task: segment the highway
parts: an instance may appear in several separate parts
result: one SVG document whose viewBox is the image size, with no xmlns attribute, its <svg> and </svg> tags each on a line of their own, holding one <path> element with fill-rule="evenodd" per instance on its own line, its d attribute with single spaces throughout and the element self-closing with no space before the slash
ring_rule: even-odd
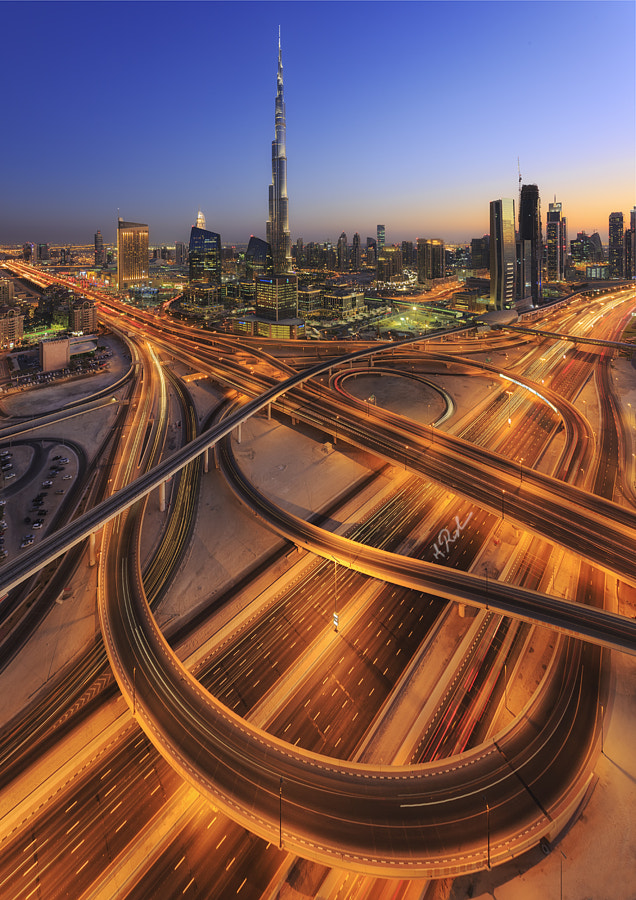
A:
<svg viewBox="0 0 636 900">
<path fill-rule="evenodd" d="M 124 557 L 129 560 L 128 571 L 119 573 L 108 572 L 108 578 L 111 579 L 111 583 L 117 585 L 117 591 L 121 591 L 121 596 L 126 596 L 128 591 L 130 595 L 130 603 L 126 602 L 128 622 L 123 625 L 124 630 L 118 635 L 119 649 L 125 645 L 126 640 L 130 641 L 130 654 L 139 654 L 134 657 L 136 661 L 133 665 L 132 676 L 133 685 L 132 702 L 136 715 L 140 718 L 147 716 L 151 724 L 146 723 L 146 727 L 152 729 L 155 723 L 153 718 L 156 714 L 155 704 L 160 701 L 151 697 L 153 690 L 150 683 L 156 676 L 161 683 L 160 687 L 161 691 L 165 690 L 173 694 L 173 701 L 177 710 L 175 718 L 179 717 L 183 712 L 178 708 L 183 705 L 187 690 L 184 695 L 184 677 L 183 670 L 179 667 L 178 679 L 171 685 L 172 673 L 170 669 L 173 664 L 168 665 L 168 677 L 164 671 L 160 662 L 162 658 L 162 649 L 159 642 L 156 648 L 152 646 L 154 638 L 150 640 L 147 633 L 143 638 L 136 634 L 125 636 L 126 629 L 133 629 L 133 633 L 140 628 L 140 623 L 144 623 L 141 630 L 145 630 L 145 615 L 143 611 L 143 606 L 138 606 L 139 596 L 143 597 L 143 591 L 140 587 L 137 570 L 139 566 L 135 560 Z M 353 564 L 353 569 L 358 568 L 362 571 L 368 571 L 368 567 L 380 567 L 383 563 L 379 562 L 377 558 L 370 559 L 352 558 L 352 548 L 349 544 L 340 545 L 335 549 L 331 545 L 326 553 L 318 548 L 324 545 L 325 535 L 318 529 L 314 532 L 306 532 L 302 527 L 303 523 L 292 519 L 285 521 L 280 517 L 280 511 L 272 508 L 271 504 L 263 503 L 262 498 L 255 498 L 253 490 L 247 485 L 236 489 L 243 492 L 244 497 L 253 509 L 262 504 L 259 508 L 259 515 L 271 522 L 273 527 L 283 533 L 293 535 L 292 539 L 301 546 L 313 546 L 327 559 L 342 559 L 346 562 L 347 557 Z M 428 456 L 435 457 L 435 452 L 432 446 L 433 439 L 440 446 L 439 459 L 432 461 L 441 468 L 442 462 L 441 457 L 448 452 L 451 456 L 453 452 L 461 453 L 461 449 L 458 445 L 454 445 L 452 440 L 447 442 L 446 437 L 437 435 L 433 438 L 432 432 L 422 429 L 420 435 L 416 434 L 408 438 L 409 442 L 408 450 L 413 452 L 405 452 L 405 444 L 404 437 L 398 438 L 392 446 L 388 435 L 382 437 L 382 443 L 386 445 L 382 451 L 386 458 L 401 464 L 404 458 L 404 466 L 416 471 L 422 471 L 422 463 L 418 458 L 418 454 L 424 453 Z M 501 488 L 501 496 L 491 497 L 488 506 L 492 511 L 499 510 L 499 500 L 501 500 L 501 511 L 503 516 L 504 491 L 505 491 L 506 515 L 512 517 L 517 521 L 522 522 L 525 514 L 521 509 L 521 504 L 517 505 L 517 501 L 513 498 L 509 497 L 509 493 L 514 493 L 514 485 L 518 486 L 520 495 L 526 491 L 520 487 L 522 482 L 531 484 L 530 494 L 535 491 L 537 478 L 530 472 L 526 473 L 526 469 L 521 470 L 521 464 L 515 463 L 509 464 L 515 475 L 510 475 L 508 481 L 501 479 L 501 469 L 505 470 L 505 464 L 499 459 L 498 464 L 500 480 L 499 484 L 513 483 L 513 487 L 509 489 L 505 487 Z M 360 423 L 356 422 L 353 416 L 351 423 L 339 422 L 335 423 L 323 409 L 322 425 L 327 429 L 337 427 L 339 436 L 358 442 L 363 446 L 370 441 L 370 432 L 364 433 Z M 299 791 L 298 803 L 306 806 L 306 801 L 302 800 L 303 791 L 308 790 L 312 792 L 324 790 L 322 786 L 318 788 L 317 783 L 309 783 L 302 785 L 296 784 L 295 770 L 292 765 L 292 773 L 285 776 L 282 795 L 285 801 L 291 801 L 296 818 L 300 817 L 300 810 L 294 808 L 294 791 Z M 132 509 L 125 520 L 116 525 L 112 526 L 116 533 L 115 538 L 117 550 L 107 555 L 121 558 L 125 548 L 133 547 L 136 539 L 134 530 L 126 531 L 128 519 L 134 520 L 137 516 Z M 401 570 L 402 560 L 407 558 L 398 558 L 398 565 L 394 556 L 387 554 L 388 558 L 385 562 L 387 566 L 392 572 L 392 580 L 401 583 L 403 578 L 411 579 L 415 577 L 421 591 L 424 581 L 416 579 L 424 578 L 423 572 L 418 570 L 415 575 L 411 573 L 403 574 Z M 469 851 L 469 866 L 478 866 L 484 864 L 483 853 L 483 832 L 479 844 L 475 846 L 475 851 L 471 856 Z M 271 791 L 271 802 L 275 807 L 277 795 L 279 804 L 279 837 L 283 832 L 282 824 L 283 819 L 280 813 L 285 804 L 281 802 L 280 785 L 276 796 L 275 784 Z M 599 653 L 592 648 L 585 648 L 584 653 L 587 659 L 586 665 L 593 669 L 598 666 Z M 587 718 L 587 731 L 588 749 L 595 744 L 594 736 L 598 731 L 596 720 L 591 721 Z M 408 867 L 415 865 L 408 851 L 401 849 L 397 852 L 402 854 L 402 862 L 397 863 L 407 872 L 412 871 Z M 290 395 L 290 403 L 286 405 L 286 414 L 294 415 L 300 411 L 299 418 L 306 413 L 297 406 L 299 401 Z M 289 832 L 285 838 L 285 842 L 290 846 L 295 846 L 294 841 L 298 840 L 298 834 L 293 823 L 295 816 L 291 816 L 292 821 Z M 566 631 L 570 628 L 570 633 L 578 634 L 582 633 L 578 624 L 573 626 L 569 618 L 571 611 L 565 613 L 564 623 L 563 627 Z M 575 458 L 571 454 L 571 450 L 567 450 L 570 455 L 569 462 L 562 461 L 562 467 L 574 476 L 577 472 L 577 466 L 571 461 Z M 452 583 L 452 579 L 443 579 L 451 586 L 446 588 L 454 599 L 460 598 L 462 588 L 458 588 Z M 387 860 L 389 852 L 386 848 L 388 843 L 380 856 L 374 858 L 374 866 L 388 865 Z M 377 848 L 385 838 L 374 838 L 372 842 L 370 837 L 365 845 L 365 851 L 374 852 L 372 848 Z M 475 584 L 471 584 L 470 589 L 473 600 L 477 603 L 483 602 L 484 594 L 475 588 Z M 525 595 L 520 599 L 520 595 L 513 598 L 515 609 L 515 615 L 519 616 L 522 605 L 528 599 Z M 594 621 L 591 627 L 595 634 L 595 639 L 599 639 L 599 629 L 606 627 L 608 620 L 602 615 L 603 624 L 599 627 L 599 621 Z M 269 820 L 273 817 L 267 812 L 267 835 L 271 838 L 275 831 L 275 816 L 273 816 L 274 822 Z M 119 677 L 125 679 L 130 674 L 129 659 L 120 666 Z M 436 866 L 440 860 L 429 855 L 427 863 L 420 860 L 417 864 L 421 868 L 417 871 L 422 871 L 422 866 Z M 429 573 L 426 577 L 427 590 L 433 585 L 434 593 L 441 593 L 433 576 Z M 487 590 L 485 596 L 486 601 L 485 606 L 496 607 L 501 598 L 497 596 L 490 602 L 490 595 L 491 591 Z M 537 826 L 533 833 L 533 839 L 536 844 L 536 834 L 549 827 L 544 820 L 543 824 Z M 570 683 L 569 703 L 574 696 L 580 697 L 573 685 L 575 683 Z M 579 687 L 582 683 L 581 666 L 577 664 L 570 667 L 578 672 Z M 183 749 L 177 742 L 169 752 L 172 753 L 183 754 Z M 599 478 L 603 478 L 609 485 L 612 480 L 611 473 L 606 472 L 603 476 L 599 470 Z M 360 848 L 355 851 L 354 867 L 361 865 L 359 856 Z M 567 429 L 572 421 L 574 428 L 579 428 L 567 414 L 564 418 Z M 540 615 L 546 615 L 546 607 L 541 595 L 537 594 L 542 605 Z M 380 416 L 371 423 L 371 428 L 376 430 L 374 437 L 377 441 L 377 427 Z M 130 694 L 130 679 L 124 691 L 130 704 L 131 699 Z M 612 636 L 606 642 L 607 646 L 619 646 L 614 642 L 616 638 Z M 459 865 L 456 857 L 450 864 L 451 868 L 447 871 L 458 870 L 453 868 Z M 287 777 L 292 781 L 290 794 L 286 794 Z M 318 415 L 317 410 L 310 410 L 310 416 L 318 422 Z M 196 727 L 205 729 L 209 728 L 209 722 L 199 723 Z M 494 861 L 496 854 L 496 830 L 493 830 L 493 846 L 495 850 Z M 331 860 L 334 848 L 327 848 L 325 852 Z M 121 529 L 121 534 L 125 536 L 125 543 L 119 543 L 119 529 Z M 515 589 L 511 589 L 510 585 L 506 585 L 505 588 L 509 597 Z M 357 554 L 360 546 L 359 542 L 352 542 Z M 613 507 L 601 504 L 601 508 L 606 512 Z M 574 649 L 568 658 L 571 664 L 574 659 Z M 630 530 L 633 526 L 627 520 L 624 526 Z M 275 780 L 274 767 L 268 777 Z M 586 762 L 581 758 L 581 770 L 585 769 Z M 345 782 L 352 773 L 346 773 L 346 777 L 339 773 L 339 777 L 345 777 Z M 585 446 L 589 456 L 589 447 L 592 442 L 588 441 Z M 312 849 L 312 853 L 320 854 L 324 848 L 318 850 Z M 578 720 L 574 732 L 583 725 Z M 455 473 L 462 468 L 460 463 L 454 469 Z M 618 630 L 622 627 L 620 617 L 616 617 L 619 623 Z M 195 712 L 191 711 L 193 715 L 200 716 L 201 710 Z M 627 634 L 627 644 L 634 639 Z M 243 407 L 238 415 L 242 415 L 247 407 Z M 171 730 L 168 726 L 162 734 L 166 734 Z M 582 456 L 576 458 L 577 465 L 583 458 Z M 127 506 L 138 498 L 129 499 Z M 218 442 L 219 437 L 215 436 L 212 443 Z M 591 680 L 587 686 L 591 690 L 593 686 Z M 325 704 L 325 714 L 328 714 L 328 705 Z M 351 788 L 347 787 L 344 793 L 349 793 Z M 482 807 L 482 833 L 483 831 L 483 805 Z M 547 769 L 542 775 L 547 779 Z M 605 568 L 612 570 L 613 564 Z M 530 620 L 536 620 L 533 613 Z M 247 740 L 251 740 L 253 736 L 248 735 Z M 166 738 L 159 737 L 159 743 Z M 210 433 L 207 434 L 206 440 L 210 439 Z M 493 819 L 493 823 L 497 822 L 496 815 Z M 440 481 L 444 480 L 443 476 L 439 475 Z M 433 569 L 440 569 L 441 567 L 432 566 Z M 463 846 L 463 851 L 467 851 L 467 846 Z M 300 402 L 304 404 L 305 398 L 303 397 Z M 557 790 L 557 795 L 556 805 L 559 803 Z M 315 841 L 313 833 L 310 840 Z M 389 431 L 388 422 L 384 422 Z M 548 527 L 544 527 L 543 531 L 548 531 Z M 564 542 L 566 546 L 568 538 L 566 537 Z M 592 744 L 588 743 L 592 735 Z M 356 778 L 362 777 L 357 772 Z M 357 796 L 351 792 L 350 797 Z M 581 734 L 577 735 L 581 742 Z M 559 403 L 559 410 L 563 405 Z M 553 489 L 549 481 L 550 486 L 549 490 Z M 368 773 L 365 769 L 365 778 Z M 132 521 L 129 526 L 133 528 Z M 147 671 L 143 674 L 144 667 Z M 159 686 L 154 688 L 159 691 Z M 452 835 L 452 830 L 447 833 Z M 332 365 L 336 363 L 332 359 Z M 379 776 L 380 780 L 385 776 Z M 601 642 L 606 639 L 600 638 Z M 173 724 L 171 719 L 169 725 Z M 503 800 L 501 806 L 503 811 Z M 467 496 L 471 495 L 466 491 Z M 195 702 L 199 703 L 200 698 Z M 488 580 L 486 586 L 488 590 Z M 589 659 L 586 654 L 590 654 Z M 246 739 L 244 734 L 242 739 Z M 163 580 L 160 576 L 159 581 Z M 445 574 L 448 575 L 448 569 Z"/>
</svg>

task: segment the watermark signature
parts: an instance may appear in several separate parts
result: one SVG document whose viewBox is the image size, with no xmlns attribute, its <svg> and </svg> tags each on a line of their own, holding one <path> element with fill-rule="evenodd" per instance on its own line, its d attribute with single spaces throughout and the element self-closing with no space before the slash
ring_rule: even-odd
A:
<svg viewBox="0 0 636 900">
<path fill-rule="evenodd" d="M 462 523 L 457 515 L 454 517 L 455 527 L 453 531 L 448 528 L 444 528 L 438 533 L 437 540 L 433 545 L 433 554 L 436 561 L 440 559 L 445 560 L 450 554 L 451 545 L 455 543 L 472 518 L 473 514 L 471 511 Z"/>
</svg>

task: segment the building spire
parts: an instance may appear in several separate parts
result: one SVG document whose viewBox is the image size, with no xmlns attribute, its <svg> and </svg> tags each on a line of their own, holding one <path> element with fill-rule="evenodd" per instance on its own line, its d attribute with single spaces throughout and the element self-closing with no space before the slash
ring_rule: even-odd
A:
<svg viewBox="0 0 636 900">
<path fill-rule="evenodd" d="M 277 85 L 275 104 L 275 137 L 272 143 L 272 181 L 269 188 L 269 219 L 267 223 L 267 241 L 271 247 L 275 273 L 284 273 L 291 269 L 291 239 L 288 220 L 288 211 L 286 153 L 286 121 L 283 88 L 283 72 L 280 30 L 279 26 Z"/>
</svg>

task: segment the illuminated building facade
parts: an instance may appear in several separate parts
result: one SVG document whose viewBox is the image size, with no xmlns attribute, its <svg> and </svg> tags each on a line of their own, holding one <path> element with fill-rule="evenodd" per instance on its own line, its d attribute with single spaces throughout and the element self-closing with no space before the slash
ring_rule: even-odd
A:
<svg viewBox="0 0 636 900">
<path fill-rule="evenodd" d="M 385 225 L 379 224 L 376 229 L 377 237 L 377 250 L 378 254 L 384 249 L 385 245 Z"/>
<path fill-rule="evenodd" d="M 510 308 L 514 305 L 515 295 L 516 246 L 515 239 L 515 216 L 514 199 L 498 199 L 490 202 L 490 298 L 496 309 L 501 310 Z"/>
<path fill-rule="evenodd" d="M 351 252 L 351 267 L 354 272 L 360 271 L 362 263 L 361 242 L 360 235 L 356 232 L 353 237 Z"/>
<path fill-rule="evenodd" d="M 346 233 L 342 232 L 337 243 L 337 266 L 340 271 L 344 271 L 348 269 L 349 259 L 347 237 Z"/>
<path fill-rule="evenodd" d="M 381 250 L 378 250 L 377 269 L 377 280 L 381 282 L 389 282 L 392 280 L 400 280 L 403 274 L 403 267 L 401 249 L 394 247 L 385 247 Z"/>
<path fill-rule="evenodd" d="M 12 307 L 0 307 L 0 348 L 5 349 L 9 349 L 22 341 L 24 317 L 18 310 Z"/>
<path fill-rule="evenodd" d="M 97 267 L 102 267 L 105 263 L 105 258 L 103 238 L 101 233 L 98 229 L 94 236 L 94 265 Z"/>
<path fill-rule="evenodd" d="M 555 202 L 549 204 L 546 227 L 546 249 L 547 281 L 560 281 L 564 279 L 567 259 L 567 223 L 566 218 L 562 216 L 562 203 Z"/>
<path fill-rule="evenodd" d="M 278 56 L 277 89 L 275 104 L 275 137 L 272 143 L 272 182 L 269 188 L 269 218 L 266 225 L 266 234 L 267 242 L 271 247 L 274 269 L 278 275 L 291 270 L 291 239 L 288 215 L 285 104 L 283 94 L 283 70 L 280 37 L 279 32 Z"/>
<path fill-rule="evenodd" d="M 443 278 L 445 275 L 445 249 L 444 242 L 439 239 L 418 239 L 417 243 L 418 277 L 418 282 L 422 284 L 426 283 L 434 279 Z"/>
<path fill-rule="evenodd" d="M 140 284 L 148 280 L 149 260 L 149 230 L 148 225 L 139 223 L 127 222 L 119 217 L 117 231 L 117 248 L 118 252 L 117 265 L 117 282 L 119 290 L 124 290 L 132 285 Z"/>
<path fill-rule="evenodd" d="M 220 290 L 221 284 L 221 235 L 193 225 L 190 236 L 189 249 L 188 276 L 190 284 L 205 284 L 214 286 Z"/>
<path fill-rule="evenodd" d="M 609 278 L 624 278 L 624 235 L 623 212 L 612 212 L 609 217 L 609 243 L 608 248 Z"/>
<path fill-rule="evenodd" d="M 258 317 L 274 321 L 298 318 L 298 281 L 295 275 L 277 273 L 269 277 L 261 277 L 256 280 L 256 313 Z"/>
<path fill-rule="evenodd" d="M 91 300 L 84 300 L 72 303 L 69 313 L 69 327 L 71 331 L 86 334 L 91 334 L 97 332 L 97 315 L 95 305 Z"/>
</svg>

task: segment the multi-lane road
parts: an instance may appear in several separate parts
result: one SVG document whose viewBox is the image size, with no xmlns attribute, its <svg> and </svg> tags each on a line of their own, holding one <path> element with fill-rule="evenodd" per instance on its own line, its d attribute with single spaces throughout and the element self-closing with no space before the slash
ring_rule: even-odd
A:
<svg viewBox="0 0 636 900">
<path fill-rule="evenodd" d="M 520 726 L 487 750 L 469 751 L 460 764 L 443 763 L 393 770 L 342 763 L 295 749 L 247 724 L 204 694 L 167 647 L 146 607 L 136 549 L 136 503 L 260 410 L 274 404 L 293 420 L 303 420 L 408 469 L 443 483 L 491 512 L 550 539 L 633 582 L 634 575 L 623 559 L 636 534 L 634 515 L 627 509 L 564 482 L 581 480 L 594 458 L 595 437 L 584 417 L 537 380 L 504 372 L 518 397 L 534 400 L 537 444 L 521 463 L 426 427 L 416 427 L 364 403 L 362 411 L 315 386 L 315 378 L 331 369 L 386 350 L 372 347 L 297 373 L 251 345 L 241 361 L 219 357 L 233 341 L 194 333 L 182 338 L 183 353 L 192 365 L 209 366 L 252 401 L 128 486 L 132 472 L 123 473 L 121 490 L 76 525 L 75 532 L 58 533 L 31 563 L 34 569 L 105 524 L 111 550 L 102 554 L 100 614 L 114 670 L 134 714 L 175 768 L 252 830 L 312 858 L 385 874 L 442 873 L 499 862 L 502 836 L 526 835 L 515 844 L 518 851 L 554 829 L 554 820 L 585 782 L 598 741 L 599 650 L 567 640 L 555 658 L 552 682 L 536 701 L 543 710 L 544 726 L 529 759 L 526 734 Z M 589 635 L 601 643 L 633 651 L 636 641 L 630 620 L 554 598 L 352 542 L 282 513 L 234 470 L 235 488 L 263 520 L 300 546 L 385 581 L 475 605 L 511 611 L 518 618 L 555 623 L 569 633 Z M 541 427 L 565 434 L 557 479 L 529 469 L 531 453 L 539 452 Z M 140 330 L 157 346 L 174 347 L 175 333 L 168 324 L 119 310 L 114 311 L 126 330 Z M 498 415 L 505 417 L 520 404 L 512 394 L 499 405 Z M 612 485 L 616 474 L 597 468 L 598 485 Z M 7 584 L 19 581 L 24 572 L 5 568 Z M 158 438 L 143 445 L 159 457 Z M 499 377 L 498 369 L 482 363 L 481 371 Z M 569 777 L 563 780 L 564 759 L 570 759 Z M 484 815 L 490 835 L 485 851 Z M 120 521 L 115 517 L 130 507 L 131 513 Z M 580 697 L 589 698 L 582 714 Z"/>
</svg>

